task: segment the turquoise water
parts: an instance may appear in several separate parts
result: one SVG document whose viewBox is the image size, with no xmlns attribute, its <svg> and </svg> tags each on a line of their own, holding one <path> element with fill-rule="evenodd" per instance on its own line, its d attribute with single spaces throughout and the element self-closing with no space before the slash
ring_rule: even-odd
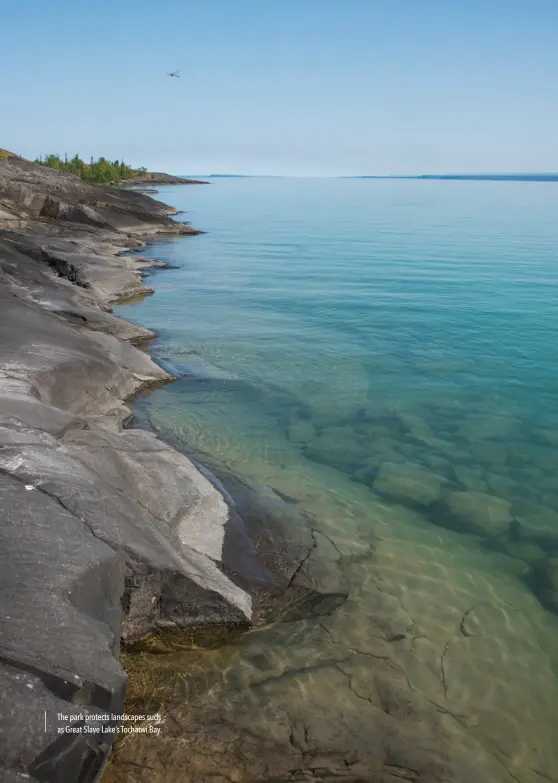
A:
<svg viewBox="0 0 558 783">
<path fill-rule="evenodd" d="M 137 308 L 121 308 L 120 313 L 155 328 L 161 339 L 154 352 L 179 371 L 198 375 L 198 382 L 179 382 L 153 398 L 154 408 L 196 403 L 196 417 L 202 425 L 207 405 L 209 418 L 236 414 L 252 420 L 259 414 L 269 419 L 268 448 L 284 434 L 293 416 L 313 419 L 317 426 L 357 426 L 368 408 L 384 408 L 422 417 L 435 436 L 448 442 L 446 450 L 423 447 L 396 416 L 391 434 L 422 462 L 434 455 L 502 473 L 497 460 L 488 463 L 481 445 L 486 441 L 507 451 L 506 471 L 518 496 L 544 495 L 549 507 L 558 507 L 557 457 L 553 448 L 558 441 L 558 287 L 558 187 L 546 183 L 280 180 L 227 180 L 205 187 L 161 190 L 160 198 L 192 212 L 185 217 L 209 234 L 156 246 L 157 256 L 179 267 L 154 277 L 157 295 Z M 354 475 L 367 462 L 366 446 L 335 461 L 314 439 L 300 447 Z M 217 375 L 230 376 L 230 382 L 209 379 Z"/>
<path fill-rule="evenodd" d="M 186 450 L 210 452 L 245 474 L 271 485 L 323 524 L 347 559 L 353 595 L 361 602 L 337 616 L 344 633 L 368 633 L 360 620 L 370 583 L 380 576 L 424 630 L 411 650 L 427 668 L 431 657 L 443 671 L 444 699 L 454 699 L 461 711 L 474 710 L 483 743 L 497 743 L 518 780 L 534 780 L 521 770 L 537 768 L 554 781 L 558 763 L 551 726 L 555 725 L 558 588 L 558 187 L 553 183 L 248 179 L 229 179 L 203 187 L 161 188 L 159 198 L 187 212 L 184 218 L 208 233 L 198 237 L 160 242 L 146 252 L 176 267 L 151 276 L 157 294 L 137 304 L 117 308 L 120 315 L 153 328 L 159 335 L 152 354 L 181 379 L 146 398 L 138 410 L 162 434 L 179 441 Z M 453 696 L 443 661 L 448 649 L 448 629 L 478 605 L 496 607 L 499 614 L 484 620 L 483 645 L 456 655 Z M 535 716 L 528 729 L 520 724 L 532 701 Z M 235 665 L 244 673 L 251 637 Z M 518 664 L 537 676 L 521 679 Z"/>
</svg>

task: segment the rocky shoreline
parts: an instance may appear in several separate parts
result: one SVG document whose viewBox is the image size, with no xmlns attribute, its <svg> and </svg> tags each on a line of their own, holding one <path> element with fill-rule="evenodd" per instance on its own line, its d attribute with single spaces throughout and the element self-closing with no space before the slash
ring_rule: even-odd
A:
<svg viewBox="0 0 558 783">
<path fill-rule="evenodd" d="M 95 186 L 20 159 L 0 161 L 0 597 L 3 611 L 0 626 L 0 782 L 91 783 L 101 777 L 123 710 L 165 711 L 163 735 L 141 734 L 120 744 L 105 774 L 106 783 L 302 783 L 309 781 L 356 783 L 539 783 L 557 779 L 558 753 L 554 739 L 556 622 L 515 576 L 489 572 L 490 555 L 463 544 L 463 535 L 430 525 L 408 507 L 384 504 L 363 486 L 332 474 L 329 494 L 326 468 L 303 460 L 247 479 L 203 453 L 189 458 L 151 432 L 137 428 L 130 406 L 136 394 L 174 380 L 143 351 L 155 334 L 113 315 L 112 303 L 153 293 L 145 277 L 161 263 L 133 254 L 156 237 L 201 234 L 171 217 L 177 211 L 136 191 Z M 379 477 L 379 491 L 400 495 L 402 479 L 399 466 L 388 464 Z M 130 683 L 119 660 L 124 647 Z M 96 731 L 66 732 L 67 724 Z"/>
<path fill-rule="evenodd" d="M 193 235 L 200 233 L 170 217 L 176 211 L 139 193 L 96 186 L 17 158 L 0 160 L 0 433 L 1 579 L 0 676 L 2 680 L 0 748 L 1 781 L 93 781 L 99 778 L 114 737 L 112 716 L 123 713 L 127 679 L 119 661 L 120 643 L 141 639 L 154 632 L 248 628 L 256 615 L 272 612 L 287 600 L 292 612 L 331 606 L 347 597 L 336 562 L 316 565 L 311 527 L 284 508 L 279 497 L 261 497 L 256 488 L 242 482 L 233 493 L 218 490 L 210 473 L 202 474 L 190 460 L 146 431 L 125 428 L 132 415 L 127 401 L 142 390 L 173 379 L 138 348 L 155 335 L 112 315 L 110 303 L 153 292 L 143 281 L 148 262 L 128 253 L 157 235 Z M 66 724 L 96 726 L 97 733 L 67 733 Z"/>
<path fill-rule="evenodd" d="M 142 172 L 129 179 L 125 180 L 121 184 L 125 186 L 133 186 L 166 185 L 210 184 L 207 181 L 199 180 L 156 172 Z"/>
</svg>

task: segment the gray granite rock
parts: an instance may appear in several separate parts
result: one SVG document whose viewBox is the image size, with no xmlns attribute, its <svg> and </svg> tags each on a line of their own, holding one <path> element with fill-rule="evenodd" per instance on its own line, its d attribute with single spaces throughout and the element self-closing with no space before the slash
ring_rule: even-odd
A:
<svg viewBox="0 0 558 783">
<path fill-rule="evenodd" d="M 93 536 L 82 522 L 63 508 L 57 500 L 37 490 L 27 490 L 23 482 L 12 476 L 0 474 L 0 505 L 2 512 L 0 559 L 0 590 L 3 618 L 0 637 L 0 759 L 6 767 L 36 775 L 39 780 L 50 780 L 62 783 L 73 780 L 93 781 L 95 777 L 89 766 L 99 771 L 110 745 L 83 735 L 58 737 L 56 717 L 58 712 L 70 714 L 86 707 L 92 712 L 107 711 L 117 713 L 123 712 L 126 678 L 118 661 L 123 583 L 122 554 Z"/>
<path fill-rule="evenodd" d="M 0 207 L 23 218 L 41 218 L 64 222 L 79 223 L 98 228 L 108 228 L 123 232 L 158 233 L 164 230 L 174 233 L 194 233 L 188 227 L 172 222 L 169 217 L 175 210 L 136 191 L 98 186 L 88 183 L 74 176 L 37 165 L 16 157 L 0 158 Z"/>
<path fill-rule="evenodd" d="M 203 455 L 204 471 L 224 493 L 231 510 L 231 518 L 226 530 L 223 552 L 223 562 L 227 573 L 234 575 L 254 598 L 253 610 L 256 615 L 271 618 L 293 619 L 330 613 L 348 598 L 348 586 L 340 565 L 341 554 L 324 529 L 319 529 L 319 520 L 313 520 L 299 515 L 295 504 L 286 502 L 271 487 L 255 484 L 237 475 L 210 455 Z"/>
<path fill-rule="evenodd" d="M 150 632 L 226 625 L 247 627 L 254 617 L 277 620 L 255 634 L 263 648 L 239 667 L 245 673 L 235 681 L 224 651 L 215 670 L 217 687 L 191 691 L 153 749 L 147 774 L 153 783 L 168 780 L 169 773 L 192 782 L 229 780 L 233 765 L 243 779 L 299 781 L 397 781 L 510 783 L 504 765 L 450 711 L 412 687 L 393 651 L 414 622 L 392 595 L 378 624 L 376 612 L 362 647 L 337 643 L 336 633 L 348 639 L 355 623 L 335 626 L 336 608 L 350 601 L 344 557 L 333 536 L 268 487 L 254 485 L 220 466 L 201 467 L 149 433 L 122 428 L 130 413 L 128 397 L 170 377 L 131 344 L 150 337 L 152 333 L 117 320 L 107 311 L 114 298 L 146 291 L 133 260 L 117 255 L 138 241 L 121 233 L 186 232 L 169 220 L 169 209 L 142 196 L 91 186 L 25 163 L 0 164 L 0 218 L 10 230 L 0 231 L 0 514 L 0 778 L 8 782 L 93 783 L 102 771 L 112 735 L 59 735 L 56 714 L 122 713 L 127 680 L 118 660 L 120 639 L 132 641 Z M 322 434 L 321 453 L 337 441 L 359 465 L 368 455 L 366 434 L 334 425 Z M 417 466 L 402 483 L 409 501 L 429 504 L 443 486 L 443 479 Z M 121 745 L 131 753 L 132 776 L 143 767 L 135 745 Z M 273 646 L 289 651 L 289 664 L 282 668 Z M 320 698 L 300 699 L 306 687 L 314 688 Z M 91 719 L 98 728 L 110 728 L 111 720 Z M 192 754 L 187 742 L 195 743 L 196 762 L 187 770 Z M 438 672 L 431 672 L 439 693 Z"/>
<path fill-rule="evenodd" d="M 96 187 L 27 162 L 0 162 L 0 207 L 20 218 L 0 231 L 0 600 L 3 609 L 0 630 L 0 778 L 15 780 L 25 772 L 32 779 L 54 783 L 90 783 L 98 777 L 114 736 L 60 735 L 52 716 L 71 713 L 77 705 L 86 712 L 123 712 L 126 678 L 119 662 L 119 643 L 155 630 L 222 625 L 247 626 L 252 620 L 252 597 L 249 591 L 224 572 L 224 540 L 233 515 L 222 494 L 186 458 L 147 432 L 121 429 L 131 412 L 125 400 L 150 384 L 166 382 L 170 376 L 132 344 L 153 336 L 151 332 L 116 319 L 108 310 L 110 300 L 145 291 L 136 259 L 118 255 L 139 242 L 119 231 L 190 233 L 168 217 L 171 210 L 142 196 Z"/>
</svg>

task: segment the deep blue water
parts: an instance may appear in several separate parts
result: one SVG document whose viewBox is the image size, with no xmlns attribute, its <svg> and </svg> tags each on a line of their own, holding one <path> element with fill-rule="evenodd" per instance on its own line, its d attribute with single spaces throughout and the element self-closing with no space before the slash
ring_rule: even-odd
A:
<svg viewBox="0 0 558 783">
<path fill-rule="evenodd" d="M 417 692 L 467 718 L 485 746 L 502 748 L 501 762 L 527 783 L 534 768 L 554 781 L 558 764 L 555 739 L 558 657 L 558 188 L 554 183 L 405 180 L 218 179 L 208 186 L 161 188 L 159 198 L 187 212 L 183 217 L 208 234 L 159 242 L 145 252 L 177 267 L 151 276 L 156 294 L 139 304 L 118 307 L 118 313 L 158 331 L 152 354 L 181 379 L 141 400 L 137 414 L 188 451 L 212 453 L 240 472 L 269 485 L 314 517 L 347 561 L 352 600 L 329 621 L 352 650 L 369 648 L 371 636 L 369 601 L 377 607 L 377 594 L 395 596 L 393 636 L 402 640 L 398 661 Z M 250 653 L 256 650 L 283 668 L 304 669 L 299 660 L 313 648 L 261 631 L 210 665 L 228 670 L 218 693 L 222 704 L 238 704 L 238 681 L 245 682 L 248 701 L 252 696 Z M 300 699 L 314 705 L 316 689 L 301 685 Z M 442 697 L 423 673 L 444 684 Z M 176 665 L 190 671 L 191 657 Z M 414 637 L 407 639 L 411 617 Z"/>
</svg>

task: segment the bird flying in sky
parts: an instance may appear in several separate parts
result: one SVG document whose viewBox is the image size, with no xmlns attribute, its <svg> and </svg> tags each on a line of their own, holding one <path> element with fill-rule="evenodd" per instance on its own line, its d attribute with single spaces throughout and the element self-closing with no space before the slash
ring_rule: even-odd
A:
<svg viewBox="0 0 558 783">
<path fill-rule="evenodd" d="M 173 77 L 180 78 L 180 70 L 176 70 L 167 74 L 169 77 Z"/>
</svg>

